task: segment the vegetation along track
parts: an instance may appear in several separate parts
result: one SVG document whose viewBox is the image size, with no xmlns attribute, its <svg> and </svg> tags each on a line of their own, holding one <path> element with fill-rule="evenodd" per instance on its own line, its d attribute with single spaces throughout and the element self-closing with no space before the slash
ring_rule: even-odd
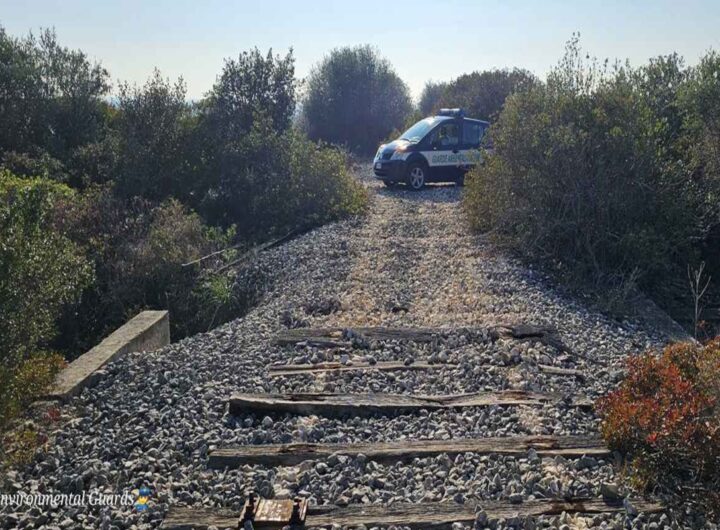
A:
<svg viewBox="0 0 720 530">
<path fill-rule="evenodd" d="M 547 452 L 547 447 L 453 454 L 426 452 L 415 458 L 372 459 L 358 451 L 275 466 L 256 463 L 216 468 L 208 463 L 215 451 L 238 446 L 297 443 L 330 444 L 400 443 L 404 440 L 440 440 L 523 437 L 591 438 L 597 435 L 597 419 L 589 408 L 572 406 L 573 398 L 595 398 L 614 386 L 621 375 L 625 355 L 665 341 L 662 330 L 643 329 L 638 323 L 612 321 L 561 294 L 540 274 L 511 260 L 466 229 L 460 207 L 461 188 L 433 185 L 420 192 L 382 189 L 362 167 L 358 175 L 374 194 L 368 217 L 328 225 L 260 255 L 239 277 L 262 270 L 272 280 L 260 304 L 245 317 L 149 354 L 131 355 L 108 366 L 100 382 L 62 409 L 63 422 L 45 451 L 29 466 L 6 473 L 3 479 L 16 489 L 52 492 L 117 491 L 147 485 L 152 489 L 149 510 L 141 513 L 130 507 L 60 507 L 50 510 L 0 508 L 0 526 L 82 528 L 158 528 L 170 510 L 185 506 L 223 509 L 239 514 L 249 488 L 263 497 L 300 495 L 319 505 L 460 503 L 466 506 L 454 528 L 470 527 L 467 506 L 504 503 L 521 506 L 546 499 L 599 498 L 603 484 L 622 484 L 610 456 L 593 445 L 587 456 Z M 321 415 L 228 410 L 228 399 L 239 393 L 266 394 L 321 393 L 441 396 L 522 391 L 555 396 L 535 403 L 410 410 L 397 413 Z M 661 528 L 670 522 L 667 513 L 636 513 L 631 505 L 610 512 L 542 514 L 535 512 L 525 521 L 522 508 L 487 510 L 495 529 L 516 525 L 564 528 Z M 339 338 L 345 345 L 324 347 L 306 343 L 277 345 L 274 337 L 291 327 L 351 329 L 360 326 L 449 328 L 427 341 L 367 339 L 348 330 Z M 431 363 L 433 370 L 328 370 L 271 376 L 269 365 L 322 363 Z M 531 339 L 492 336 L 486 330 L 498 323 L 545 325 L 557 329 L 563 348 Z M 584 378 L 539 369 L 540 365 L 583 371 Z M 403 527 L 396 513 L 392 525 Z"/>
</svg>

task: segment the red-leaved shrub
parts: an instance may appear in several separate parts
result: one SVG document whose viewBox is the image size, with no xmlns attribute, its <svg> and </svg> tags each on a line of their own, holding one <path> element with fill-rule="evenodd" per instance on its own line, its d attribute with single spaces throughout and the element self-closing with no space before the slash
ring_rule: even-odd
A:
<svg viewBox="0 0 720 530">
<path fill-rule="evenodd" d="M 666 347 L 662 353 L 650 352 L 629 359 L 627 377 L 616 390 L 598 402 L 597 409 L 602 418 L 602 433 L 611 448 L 619 450 L 634 458 L 634 467 L 646 482 L 665 491 L 702 504 L 707 511 L 716 514 L 720 513 L 720 498 L 717 493 L 720 489 L 720 338 L 703 345 L 680 343 Z"/>
</svg>

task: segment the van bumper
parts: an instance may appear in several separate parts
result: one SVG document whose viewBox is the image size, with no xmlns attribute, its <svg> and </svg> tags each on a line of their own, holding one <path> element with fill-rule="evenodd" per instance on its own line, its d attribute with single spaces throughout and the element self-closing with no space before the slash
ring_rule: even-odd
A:
<svg viewBox="0 0 720 530">
<path fill-rule="evenodd" d="M 377 179 L 389 182 L 404 182 L 406 178 L 406 160 L 375 160 L 373 163 L 373 167 L 374 173 Z"/>
</svg>

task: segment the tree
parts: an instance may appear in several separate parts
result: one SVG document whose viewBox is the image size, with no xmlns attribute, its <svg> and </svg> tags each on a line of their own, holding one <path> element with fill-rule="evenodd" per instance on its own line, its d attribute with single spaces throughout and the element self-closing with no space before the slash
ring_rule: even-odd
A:
<svg viewBox="0 0 720 530">
<path fill-rule="evenodd" d="M 59 46 L 54 31 L 44 30 L 37 40 L 32 34 L 24 38 L 11 38 L 0 26 L 0 94 L 0 123 L 4 124 L 0 132 L 0 152 L 16 151 L 23 153 L 49 152 L 52 156 L 65 160 L 73 149 L 83 144 L 97 139 L 103 122 L 102 99 L 109 91 L 108 73 L 99 63 L 91 63 L 83 52 Z"/>
<path fill-rule="evenodd" d="M 395 72 L 387 60 L 381 58 L 373 48 L 369 45 L 336 49 L 312 70 L 307 81 L 307 92 L 303 108 L 305 125 L 310 138 L 343 145 L 358 153 L 367 154 L 374 152 L 378 144 L 395 128 L 401 126 L 412 108 L 408 88 Z"/>
<path fill-rule="evenodd" d="M 270 49 L 265 57 L 257 48 L 240 54 L 237 60 L 226 60 L 223 70 L 208 97 L 201 103 L 202 119 L 195 144 L 204 162 L 202 172 L 202 202 L 198 205 L 209 220 L 226 225 L 240 222 L 242 231 L 254 222 L 247 206 L 257 192 L 250 181 L 271 179 L 270 175 L 259 174 L 257 179 L 248 179 L 267 156 L 279 156 L 270 146 L 278 135 L 285 133 L 289 128 L 296 104 L 293 50 L 284 57 L 274 56 Z M 263 131 L 265 138 L 258 138 L 258 131 Z"/>
<path fill-rule="evenodd" d="M 661 118 L 663 127 L 667 142 L 673 142 L 677 140 L 681 130 L 682 119 L 677 101 L 678 91 L 685 82 L 687 77 L 687 71 L 684 67 L 684 60 L 675 53 L 668 55 L 651 58 L 647 65 L 642 66 L 633 72 L 636 85 L 654 114 Z"/>
<path fill-rule="evenodd" d="M 423 116 L 427 116 L 437 111 L 440 106 L 439 104 L 444 94 L 448 87 L 448 83 L 444 82 L 438 82 L 429 81 L 425 85 L 421 94 L 418 106 L 420 112 Z"/>
<path fill-rule="evenodd" d="M 44 132 L 42 117 L 46 112 L 47 102 L 38 66 L 38 52 L 35 40 L 31 37 L 20 39 L 11 37 L 0 27 L 0 98 L 0 151 L 26 151 L 31 147 L 40 143 Z"/>
<path fill-rule="evenodd" d="M 125 197 L 140 196 L 157 202 L 169 196 L 187 198 L 193 183 L 188 181 L 187 155 L 190 148 L 190 137 L 193 117 L 185 100 L 185 85 L 181 77 L 174 85 L 162 77 L 156 69 L 153 75 L 142 88 L 122 84 L 119 89 L 117 126 L 118 143 L 117 192 Z"/>
<path fill-rule="evenodd" d="M 54 31 L 46 30 L 39 37 L 40 57 L 40 67 L 47 96 L 51 100 L 49 120 L 52 124 L 50 152 L 64 159 L 69 151 L 80 146 L 98 139 L 104 119 L 103 103 L 102 98 L 110 92 L 109 72 L 98 63 L 91 63 L 84 52 L 60 46 Z"/>
<path fill-rule="evenodd" d="M 464 108 L 468 116 L 476 118 L 494 121 L 502 108 L 508 95 L 521 88 L 532 86 L 537 80 L 531 73 L 525 70 L 517 69 L 492 70 L 462 75 L 449 83 L 437 102 L 435 107 L 457 107 Z"/>
<path fill-rule="evenodd" d="M 215 140 L 224 142 L 240 140 L 251 128 L 256 115 L 260 113 L 269 118 L 275 131 L 284 131 L 289 127 L 296 103 L 294 69 L 294 57 L 291 49 L 285 57 L 273 56 L 271 48 L 264 58 L 258 48 L 240 54 L 237 60 L 226 59 L 222 72 L 212 90 L 207 101 L 209 116 Z"/>
</svg>

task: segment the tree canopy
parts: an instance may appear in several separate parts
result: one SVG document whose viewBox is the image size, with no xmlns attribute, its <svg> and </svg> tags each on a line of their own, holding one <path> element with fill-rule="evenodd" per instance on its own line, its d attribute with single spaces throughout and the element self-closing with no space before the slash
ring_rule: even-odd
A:
<svg viewBox="0 0 720 530">
<path fill-rule="evenodd" d="M 378 144 L 394 129 L 401 126 L 413 108 L 408 88 L 396 73 L 388 61 L 381 57 L 376 50 L 369 46 L 336 48 L 313 69 L 307 80 L 307 90 L 303 105 L 304 124 L 311 139 L 324 141 L 345 146 L 356 153 L 367 154 L 374 152 Z"/>
</svg>

